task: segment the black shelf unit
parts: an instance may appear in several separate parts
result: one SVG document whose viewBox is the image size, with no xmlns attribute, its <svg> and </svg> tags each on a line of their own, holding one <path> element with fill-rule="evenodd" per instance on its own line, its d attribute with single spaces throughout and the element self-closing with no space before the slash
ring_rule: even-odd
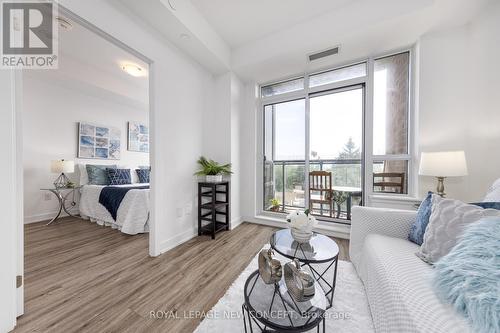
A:
<svg viewBox="0 0 500 333">
<path fill-rule="evenodd" d="M 198 182 L 198 235 L 211 235 L 212 239 L 215 239 L 215 234 L 220 231 L 229 230 L 230 220 L 230 185 L 228 181 L 221 182 Z"/>
</svg>

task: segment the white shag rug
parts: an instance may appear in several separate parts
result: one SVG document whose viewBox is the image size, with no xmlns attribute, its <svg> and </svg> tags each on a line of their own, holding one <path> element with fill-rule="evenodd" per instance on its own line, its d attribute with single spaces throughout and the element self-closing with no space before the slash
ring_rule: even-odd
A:
<svg viewBox="0 0 500 333">
<path fill-rule="evenodd" d="M 350 262 L 342 261 L 338 262 L 337 280 L 332 308 L 326 311 L 326 332 L 347 333 L 367 333 L 374 332 L 372 320 L 363 284 L 357 275 L 353 266 Z M 243 291 L 246 280 L 251 273 L 258 269 L 258 254 L 230 287 L 226 293 L 210 311 L 206 313 L 205 318 L 200 324 L 195 331 L 197 333 L 235 333 L 244 332 L 243 318 L 241 307 L 244 301 Z M 333 269 L 324 275 L 327 281 L 333 281 Z M 290 260 L 279 255 L 275 256 L 284 264 Z M 316 332 L 315 328 L 309 332 Z M 257 327 L 254 322 L 254 331 Z"/>
</svg>

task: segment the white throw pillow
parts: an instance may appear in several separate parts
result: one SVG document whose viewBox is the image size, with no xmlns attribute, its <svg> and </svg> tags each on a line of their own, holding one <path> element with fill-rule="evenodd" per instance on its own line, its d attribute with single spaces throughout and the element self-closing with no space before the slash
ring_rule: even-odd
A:
<svg viewBox="0 0 500 333">
<path fill-rule="evenodd" d="M 444 199 L 437 195 L 432 196 L 432 212 L 430 218 L 429 224 L 424 235 L 424 241 L 419 251 L 415 254 L 427 263 L 433 264 L 448 253 L 456 244 L 466 227 L 484 217 L 494 216 L 495 217 L 500 217 L 500 210 L 492 209 L 484 209 L 478 206 L 464 203 L 458 200 L 450 199 Z"/>
<path fill-rule="evenodd" d="M 85 164 L 78 164 L 79 176 L 79 184 L 82 185 L 87 185 L 89 182 L 88 175 Z"/>
<path fill-rule="evenodd" d="M 500 202 L 500 179 L 497 179 L 489 189 L 488 192 L 483 200 L 483 202 Z"/>
</svg>

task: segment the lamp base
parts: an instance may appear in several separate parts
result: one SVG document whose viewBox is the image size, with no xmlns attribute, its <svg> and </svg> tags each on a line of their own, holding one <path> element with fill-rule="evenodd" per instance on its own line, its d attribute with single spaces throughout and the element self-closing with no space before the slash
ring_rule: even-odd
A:
<svg viewBox="0 0 500 333">
<path fill-rule="evenodd" d="M 438 182 L 436 190 L 437 194 L 444 198 L 446 195 L 445 191 L 444 193 L 445 188 L 444 185 L 444 181 L 445 177 L 436 177 L 438 181 Z"/>
<path fill-rule="evenodd" d="M 62 174 L 55 180 L 53 184 L 54 184 L 55 188 L 57 188 L 57 189 L 66 187 L 70 180 L 64 173 L 60 173 Z"/>
</svg>

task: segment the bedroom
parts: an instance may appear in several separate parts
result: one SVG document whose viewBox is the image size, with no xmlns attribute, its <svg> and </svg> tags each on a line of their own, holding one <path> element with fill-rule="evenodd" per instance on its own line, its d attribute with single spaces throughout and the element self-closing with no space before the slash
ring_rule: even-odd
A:
<svg viewBox="0 0 500 333">
<path fill-rule="evenodd" d="M 27 228 L 47 224 L 43 231 L 47 237 L 55 233 L 63 237 L 77 224 L 93 224 L 89 231 L 99 233 L 99 226 L 108 227 L 129 235 L 147 234 L 149 230 L 149 180 L 150 170 L 148 64 L 126 50 L 74 19 L 62 15 L 56 18 L 59 26 L 59 68 L 55 71 L 42 70 L 28 72 L 23 76 L 24 108 L 23 120 L 24 208 L 25 223 L 38 223 Z"/>
</svg>

